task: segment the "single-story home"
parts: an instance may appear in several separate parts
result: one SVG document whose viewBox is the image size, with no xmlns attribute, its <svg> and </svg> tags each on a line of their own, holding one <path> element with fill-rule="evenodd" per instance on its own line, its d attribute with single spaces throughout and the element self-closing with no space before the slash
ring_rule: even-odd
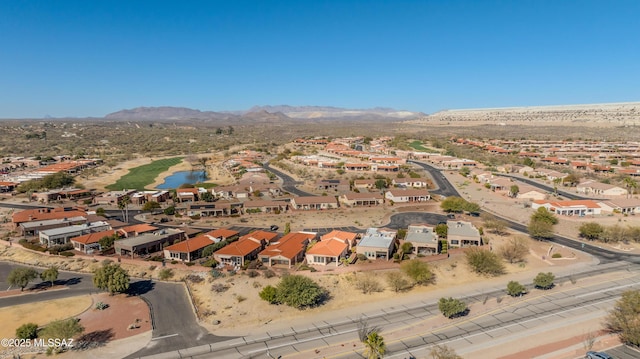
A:
<svg viewBox="0 0 640 359">
<path fill-rule="evenodd" d="M 17 212 L 12 215 L 12 223 L 16 229 L 21 223 L 36 221 L 71 218 L 82 217 L 86 217 L 87 215 L 86 211 L 77 209 L 69 209 L 61 207 L 55 208 L 45 208 L 29 209 Z"/>
<path fill-rule="evenodd" d="M 20 233 L 25 236 L 33 236 L 38 235 L 40 231 L 52 229 L 56 228 L 67 227 L 72 225 L 76 225 L 83 224 L 89 222 L 85 216 L 78 216 L 74 217 L 59 219 L 55 219 L 45 220 L 26 222 L 21 223 L 18 228 Z"/>
<path fill-rule="evenodd" d="M 139 223 L 141 224 L 132 225 L 121 228 L 117 230 L 120 237 L 127 237 L 138 236 L 142 234 L 157 231 L 159 228 L 146 223 Z"/>
<path fill-rule="evenodd" d="M 317 190 L 325 191 L 329 191 L 331 190 L 340 192 L 345 191 L 350 191 L 350 184 L 348 180 L 336 179 L 321 179 L 317 180 L 315 185 Z"/>
<path fill-rule="evenodd" d="M 59 245 L 67 244 L 71 238 L 94 232 L 105 231 L 111 229 L 108 223 L 104 221 L 100 221 L 98 222 L 94 222 L 52 229 L 39 232 L 40 243 L 48 247 Z"/>
<path fill-rule="evenodd" d="M 545 207 L 550 212 L 560 215 L 573 216 L 597 215 L 601 214 L 602 209 L 594 200 L 572 200 L 558 201 L 538 200 L 532 202 L 532 209 L 536 210 L 541 207 Z"/>
<path fill-rule="evenodd" d="M 601 208 L 603 212 L 618 213 L 635 215 L 636 214 L 640 214 L 640 199 L 634 198 L 621 198 L 617 199 L 613 199 L 600 202 L 598 204 Z"/>
<path fill-rule="evenodd" d="M 301 196 L 291 198 L 290 204 L 293 209 L 302 210 L 312 210 L 333 209 L 338 208 L 338 202 L 334 196 Z"/>
<path fill-rule="evenodd" d="M 176 260 L 185 262 L 189 262 L 201 258 L 204 248 L 215 243 L 211 237 L 202 234 L 192 238 L 190 238 L 180 242 L 165 247 L 163 251 L 164 258 L 171 260 Z"/>
<path fill-rule="evenodd" d="M 412 244 L 413 248 L 412 253 L 417 254 L 438 254 L 440 251 L 440 245 L 438 235 L 434 232 L 434 227 L 426 225 L 410 225 L 408 227 L 406 237 L 404 238 L 404 242 L 408 242 Z"/>
<path fill-rule="evenodd" d="M 350 249 L 355 243 L 357 237 L 357 233 L 334 230 L 333 231 L 322 236 L 320 241 L 316 243 L 308 249 L 306 255 L 307 263 L 313 265 L 327 265 L 334 262 L 336 266 L 338 266 L 341 258 L 346 258 Z"/>
<path fill-rule="evenodd" d="M 137 236 L 127 238 L 116 241 L 114 244 L 115 253 L 122 256 L 124 255 L 132 257 L 150 254 L 156 252 L 160 252 L 165 247 L 175 242 L 179 242 L 186 239 L 186 234 L 181 230 L 173 228 L 165 228 L 152 233 L 147 233 Z"/>
<path fill-rule="evenodd" d="M 74 249 L 83 252 L 87 254 L 91 254 L 95 251 L 100 251 L 102 250 L 101 246 L 99 242 L 102 238 L 112 236 L 117 233 L 114 229 L 109 230 L 91 233 L 69 239 L 73 245 Z"/>
<path fill-rule="evenodd" d="M 627 189 L 622 187 L 595 181 L 586 181 L 579 183 L 576 187 L 576 192 L 581 194 L 601 196 L 615 197 L 626 196 L 628 193 Z"/>
<path fill-rule="evenodd" d="M 364 192 L 362 193 L 351 192 L 340 195 L 338 199 L 339 202 L 346 206 L 350 207 L 371 206 L 379 205 L 384 203 L 384 198 L 382 194 L 376 193 L 372 193 Z"/>
<path fill-rule="evenodd" d="M 547 198 L 547 194 L 544 190 L 540 190 L 539 188 L 526 184 L 522 183 L 517 183 L 518 188 L 518 192 L 516 196 L 517 199 L 530 200 L 543 200 Z"/>
<path fill-rule="evenodd" d="M 448 247 L 457 247 L 480 246 L 482 243 L 482 239 L 479 231 L 471 222 L 459 221 L 447 221 L 447 235 Z"/>
<path fill-rule="evenodd" d="M 243 267 L 247 261 L 249 261 L 256 259 L 258 255 L 266 246 L 268 244 L 275 240 L 278 235 L 277 233 L 258 230 L 240 237 L 240 239 L 220 249 L 214 253 L 215 260 L 222 264 Z"/>
<path fill-rule="evenodd" d="M 391 189 L 385 192 L 385 199 L 389 201 L 393 201 L 395 203 L 402 203 L 423 202 L 427 201 L 431 199 L 430 193 L 425 189 Z"/>
<path fill-rule="evenodd" d="M 304 255 L 307 245 L 316 238 L 317 234 L 313 232 L 291 232 L 268 246 L 258 254 L 259 260 L 265 265 L 270 267 L 274 265 L 285 265 L 291 268 L 291 266 L 304 260 Z"/>
<path fill-rule="evenodd" d="M 353 183 L 353 189 L 356 190 L 371 190 L 376 188 L 375 184 L 377 180 L 375 179 L 355 179 Z"/>
<path fill-rule="evenodd" d="M 430 180 L 425 178 L 393 178 L 392 181 L 392 185 L 396 187 L 405 188 L 428 188 Z"/>
<path fill-rule="evenodd" d="M 243 203 L 243 207 L 244 213 L 280 213 L 285 211 L 288 207 L 288 203 L 284 201 L 262 200 L 254 200 L 252 201 L 247 201 Z"/>
<path fill-rule="evenodd" d="M 356 253 L 364 255 L 369 259 L 383 258 L 389 261 L 395 248 L 395 242 L 397 231 L 383 228 L 369 228 L 363 236 L 356 248 Z"/>
</svg>

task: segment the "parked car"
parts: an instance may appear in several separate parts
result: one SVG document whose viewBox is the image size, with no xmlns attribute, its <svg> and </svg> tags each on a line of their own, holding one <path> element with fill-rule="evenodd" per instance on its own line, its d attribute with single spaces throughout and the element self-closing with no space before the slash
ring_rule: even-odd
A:
<svg viewBox="0 0 640 359">
<path fill-rule="evenodd" d="M 614 358 L 604 352 L 600 352 L 590 351 L 586 353 L 586 359 L 612 359 Z"/>
<path fill-rule="evenodd" d="M 276 231 L 280 228 L 276 225 L 271 225 L 270 228 L 271 231 Z"/>
</svg>

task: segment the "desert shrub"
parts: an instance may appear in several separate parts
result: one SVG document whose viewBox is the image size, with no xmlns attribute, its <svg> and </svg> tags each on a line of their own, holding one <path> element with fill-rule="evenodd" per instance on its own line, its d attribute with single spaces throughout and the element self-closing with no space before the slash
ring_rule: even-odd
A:
<svg viewBox="0 0 640 359">
<path fill-rule="evenodd" d="M 253 270 L 249 270 L 247 273 L 247 274 L 250 278 L 254 278 L 258 276 L 260 274 L 257 271 Z"/>
<path fill-rule="evenodd" d="M 276 275 L 275 272 L 269 269 L 268 269 L 263 272 L 263 276 L 266 278 L 271 278 L 275 276 Z"/>
<path fill-rule="evenodd" d="M 40 252 L 44 252 L 48 250 L 40 245 L 34 244 L 25 239 L 21 239 L 17 242 L 25 248 L 36 251 Z"/>
<path fill-rule="evenodd" d="M 205 280 L 201 276 L 193 274 L 190 274 L 185 277 L 186 282 L 187 281 L 189 281 L 193 283 L 200 283 Z"/>
<path fill-rule="evenodd" d="M 214 268 L 218 266 L 218 262 L 215 259 L 211 258 L 202 262 L 201 265 L 205 267 L 210 267 Z"/>
<path fill-rule="evenodd" d="M 268 301 L 273 304 L 284 304 L 299 309 L 316 306 L 322 303 L 327 297 L 327 292 L 311 279 L 307 277 L 299 275 L 287 275 L 281 280 L 275 288 L 275 296 L 272 295 L 274 290 L 270 289 L 271 285 L 266 287 L 259 293 L 261 298 Z"/>
<path fill-rule="evenodd" d="M 550 272 L 544 273 L 545 272 L 541 272 L 533 279 L 533 283 L 535 286 L 537 288 L 545 290 L 550 289 L 554 286 L 555 275 L 554 274 Z"/>
<path fill-rule="evenodd" d="M 398 292 L 406 290 L 411 287 L 411 284 L 407 277 L 403 273 L 398 271 L 397 271 L 387 273 L 386 277 L 388 285 L 397 293 Z"/>
<path fill-rule="evenodd" d="M 477 248 L 472 248 L 465 253 L 468 265 L 475 273 L 487 276 L 497 276 L 505 273 L 505 267 L 498 255 L 490 251 Z"/>
<path fill-rule="evenodd" d="M 439 309 L 444 316 L 451 319 L 460 316 L 467 314 L 467 304 L 460 300 L 450 297 L 448 298 L 441 298 L 438 303 Z"/>
<path fill-rule="evenodd" d="M 16 329 L 15 336 L 16 334 L 16 338 L 23 339 L 34 339 L 37 337 L 38 325 L 34 323 L 25 323 Z"/>
<path fill-rule="evenodd" d="M 158 274 L 158 278 L 161 280 L 167 280 L 172 277 L 173 277 L 174 273 L 172 269 L 168 268 L 164 268 L 163 270 L 162 268 Z"/>
<path fill-rule="evenodd" d="M 507 286 L 507 292 L 510 296 L 514 297 L 516 296 L 520 296 L 526 293 L 526 289 L 525 286 L 516 281 L 510 281 Z"/>
<path fill-rule="evenodd" d="M 100 301 L 101 302 L 96 303 L 95 308 L 97 310 L 104 310 L 108 308 L 109 306 L 109 305 L 105 303 Z"/>
<path fill-rule="evenodd" d="M 277 300 L 276 298 L 276 294 L 277 292 L 276 288 L 270 285 L 267 285 L 259 294 L 260 298 L 272 304 L 275 304 Z"/>
<path fill-rule="evenodd" d="M 75 253 L 68 251 L 64 251 L 66 252 L 60 252 L 59 255 L 66 257 L 70 257 L 75 256 Z"/>
<path fill-rule="evenodd" d="M 212 277 L 213 278 L 215 279 L 220 278 L 225 276 L 225 274 L 221 271 L 213 269 L 210 273 Z"/>
<path fill-rule="evenodd" d="M 211 289 L 213 292 L 220 293 L 227 291 L 229 288 L 229 286 L 224 284 L 218 283 L 216 283 L 211 286 Z"/>
<path fill-rule="evenodd" d="M 416 284 L 425 285 L 432 283 L 434 279 L 434 275 L 431 270 L 428 264 L 417 259 L 415 259 L 406 261 L 401 264 L 401 269 L 403 273 L 404 273 L 416 283 Z"/>
<path fill-rule="evenodd" d="M 380 292 L 384 289 L 374 274 L 366 274 L 363 276 L 358 277 L 355 283 L 355 288 L 359 290 L 364 294 L 369 294 L 375 292 Z"/>
<path fill-rule="evenodd" d="M 552 254 L 552 258 L 562 258 L 562 254 L 557 252 Z"/>
</svg>

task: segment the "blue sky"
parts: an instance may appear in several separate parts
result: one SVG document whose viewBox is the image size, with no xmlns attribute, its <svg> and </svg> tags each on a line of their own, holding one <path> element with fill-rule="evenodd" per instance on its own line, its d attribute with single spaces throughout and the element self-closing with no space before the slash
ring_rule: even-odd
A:
<svg viewBox="0 0 640 359">
<path fill-rule="evenodd" d="M 559 0 L 467 1 L 444 0 L 436 1 L 321 1 L 232 0 L 222 1 L 97 1 L 0 1 L 0 119 L 52 116 L 102 116 L 121 109 L 142 106 L 181 106 L 205 110 L 241 110 L 256 105 L 322 105 L 354 108 L 385 107 L 430 113 L 443 109 L 640 101 L 640 1 L 563 1 Z"/>
</svg>

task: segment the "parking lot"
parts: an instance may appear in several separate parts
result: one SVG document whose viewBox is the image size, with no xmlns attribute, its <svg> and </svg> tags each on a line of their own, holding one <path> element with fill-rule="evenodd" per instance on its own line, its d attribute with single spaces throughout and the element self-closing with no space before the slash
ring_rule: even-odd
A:
<svg viewBox="0 0 640 359">
<path fill-rule="evenodd" d="M 604 352 L 609 355 L 615 359 L 636 359 L 640 358 L 640 351 L 624 345 L 620 345 L 620 346 L 610 349 L 605 350 Z M 575 359 L 581 359 L 585 357 L 580 357 Z"/>
</svg>

